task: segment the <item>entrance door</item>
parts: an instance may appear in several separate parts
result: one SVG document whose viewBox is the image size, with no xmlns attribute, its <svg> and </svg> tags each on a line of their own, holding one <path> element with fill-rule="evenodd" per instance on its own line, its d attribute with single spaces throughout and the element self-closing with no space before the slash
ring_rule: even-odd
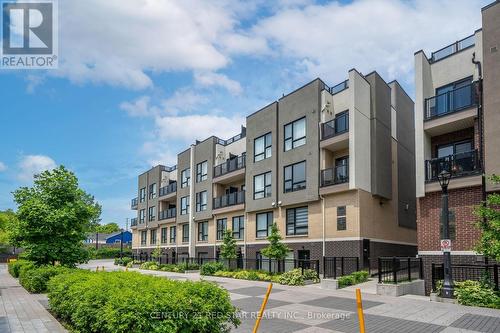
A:
<svg viewBox="0 0 500 333">
<path fill-rule="evenodd" d="M 310 260 L 310 250 L 298 250 L 298 253 L 299 267 L 306 269 L 310 269 L 311 267 L 309 260 Z"/>
</svg>

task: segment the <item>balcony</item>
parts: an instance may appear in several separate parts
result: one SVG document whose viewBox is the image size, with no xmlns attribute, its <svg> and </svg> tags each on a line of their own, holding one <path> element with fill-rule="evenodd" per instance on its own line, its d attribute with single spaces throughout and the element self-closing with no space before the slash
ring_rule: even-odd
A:
<svg viewBox="0 0 500 333">
<path fill-rule="evenodd" d="M 425 101 L 425 109 L 424 120 L 426 121 L 451 114 L 477 105 L 476 82 L 471 84 L 467 85 L 427 99 Z"/>
<path fill-rule="evenodd" d="M 177 182 L 173 182 L 168 185 L 160 188 L 159 191 L 159 197 L 167 196 L 168 195 L 176 192 L 177 190 Z"/>
<path fill-rule="evenodd" d="M 241 156 L 228 159 L 225 162 L 214 167 L 214 181 L 218 183 L 224 184 L 228 184 L 235 181 L 240 179 L 244 179 L 245 174 L 246 158 L 246 154 L 239 155 Z"/>
<path fill-rule="evenodd" d="M 138 199 L 137 197 L 131 200 L 131 209 L 136 210 L 138 206 Z"/>
<path fill-rule="evenodd" d="M 174 218 L 176 217 L 176 208 L 172 208 L 168 209 L 165 210 L 161 211 L 160 210 L 159 216 L 159 220 L 162 220 Z"/>
<path fill-rule="evenodd" d="M 349 128 L 349 116 L 348 112 L 343 112 L 338 114 L 335 118 L 327 122 L 321 124 L 321 140 L 325 140 L 332 137 L 348 132 Z"/>
<path fill-rule="evenodd" d="M 213 210 L 229 207 L 240 205 L 243 205 L 245 202 L 245 191 L 238 191 L 240 192 L 235 192 L 224 195 L 220 197 L 217 197 L 213 199 Z M 235 207 L 238 208 L 239 210 L 239 207 Z"/>
<path fill-rule="evenodd" d="M 464 177 L 466 176 L 477 175 L 481 173 L 481 163 L 480 165 L 478 150 L 472 150 L 472 151 L 454 154 L 444 157 L 431 159 L 426 161 L 425 164 L 426 182 L 432 182 L 437 181 L 437 176 L 444 170 L 451 172 L 453 178 Z"/>
<path fill-rule="evenodd" d="M 347 163 L 346 165 L 338 166 L 322 170 L 321 171 L 321 187 L 325 187 L 333 185 L 344 184 L 349 182 L 349 169 Z"/>
<path fill-rule="evenodd" d="M 327 90 L 330 94 L 334 95 L 342 91 L 346 90 L 349 86 L 349 81 L 347 80 L 344 81 L 332 87 L 327 87 L 329 86 L 325 85 L 325 90 Z"/>
<path fill-rule="evenodd" d="M 465 38 L 461 40 L 447 46 L 439 50 L 432 53 L 430 61 L 431 63 L 436 62 L 443 59 L 448 57 L 456 53 L 474 46 L 475 44 L 475 34 Z"/>
<path fill-rule="evenodd" d="M 138 223 L 138 219 L 137 218 L 133 218 L 132 217 L 130 226 L 132 227 L 136 227 Z"/>
</svg>

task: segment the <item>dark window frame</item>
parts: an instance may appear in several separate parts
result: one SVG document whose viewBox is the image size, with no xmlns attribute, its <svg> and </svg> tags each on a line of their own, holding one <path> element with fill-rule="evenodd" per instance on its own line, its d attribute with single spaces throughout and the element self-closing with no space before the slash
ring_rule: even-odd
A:
<svg viewBox="0 0 500 333">
<path fill-rule="evenodd" d="M 258 137 L 254 139 L 254 162 L 258 162 L 268 158 L 272 157 L 272 132 L 269 132 L 265 134 Z M 257 153 L 256 148 L 256 144 L 259 139 L 264 139 L 264 150 L 261 152 Z M 267 153 L 269 150 L 269 156 Z"/>
<path fill-rule="evenodd" d="M 161 230 L 161 235 L 160 240 L 161 244 L 166 244 L 168 241 L 168 227 L 162 227 Z"/>
<path fill-rule="evenodd" d="M 142 230 L 141 233 L 141 245 L 146 245 L 147 243 L 147 230 Z"/>
<path fill-rule="evenodd" d="M 184 188 L 190 186 L 190 172 L 191 174 L 190 168 L 187 168 L 181 171 L 181 188 Z"/>
<path fill-rule="evenodd" d="M 156 198 L 157 194 L 157 188 L 156 183 L 154 183 L 149 185 L 149 199 L 153 199 Z"/>
<path fill-rule="evenodd" d="M 263 173 L 254 176 L 253 179 L 253 199 L 256 200 L 271 197 L 272 193 L 272 173 L 273 172 L 270 171 Z M 265 177 L 264 178 L 264 187 L 262 190 L 256 191 L 256 178 L 261 176 Z M 266 183 L 267 177 L 268 174 L 269 176 L 269 180 L 270 180 L 269 184 Z M 261 194 L 264 196 L 260 197 L 256 196 Z"/>
<path fill-rule="evenodd" d="M 303 206 L 299 207 L 289 208 L 286 211 L 286 235 L 289 236 L 304 236 L 308 235 L 308 206 Z M 303 209 L 307 210 L 306 211 L 306 225 L 297 227 L 297 211 Z M 293 214 L 293 220 L 291 221 L 289 220 L 290 216 L 289 214 Z M 293 232 L 289 232 L 289 226 L 292 226 L 293 230 Z M 305 233 L 304 231 L 300 232 L 297 232 L 298 229 L 304 229 L 305 227 Z"/>
<path fill-rule="evenodd" d="M 201 162 L 196 165 L 196 182 L 198 183 L 204 181 L 208 179 L 208 161 L 206 160 L 202 162 Z M 203 173 L 203 167 L 205 164 L 205 173 Z"/>
<path fill-rule="evenodd" d="M 189 225 L 190 224 L 186 223 L 182 225 L 182 243 L 188 243 L 189 241 Z"/>
<path fill-rule="evenodd" d="M 208 198 L 208 194 L 206 190 L 199 192 L 196 193 L 196 212 L 206 211 L 207 209 Z M 203 198 L 203 195 L 201 194 L 204 194 L 205 202 L 203 203 L 201 199 Z"/>
<path fill-rule="evenodd" d="M 263 238 L 268 237 L 273 223 L 273 213 L 274 212 L 270 211 L 269 212 L 265 212 L 259 213 L 256 214 L 256 238 Z M 258 220 L 259 222 L 259 216 L 264 216 L 262 215 L 266 215 L 266 219 L 267 227 L 266 229 L 259 229 L 259 225 Z M 261 235 L 259 235 L 259 231 L 261 233 L 265 232 L 265 236 Z"/>
<path fill-rule="evenodd" d="M 190 200 L 189 195 L 187 196 L 181 197 L 180 206 L 181 206 L 180 215 L 185 215 L 189 213 L 190 205 Z M 186 205 L 183 208 L 183 200 L 185 200 Z"/>
<path fill-rule="evenodd" d="M 245 220 L 243 215 L 239 216 L 234 216 L 232 219 L 232 232 L 233 238 L 237 240 L 244 239 L 244 233 L 245 225 L 244 227 Z M 235 228 L 235 223 L 236 221 L 238 225 L 238 228 Z M 235 230 L 237 229 L 238 231 Z"/>
<path fill-rule="evenodd" d="M 293 192 L 306 189 L 307 185 L 307 165 L 305 160 L 285 166 L 284 165 L 283 172 L 283 192 L 286 193 Z M 294 179 L 294 167 L 300 164 L 304 164 L 304 177 L 303 181 L 296 182 Z M 286 178 L 287 168 L 291 168 L 291 178 L 289 179 Z M 303 186 L 299 187 L 297 187 L 298 185 L 303 183 Z M 291 187 L 287 187 L 287 183 L 289 183 Z"/>
<path fill-rule="evenodd" d="M 347 206 L 337 206 L 337 231 L 343 231 L 347 230 Z"/>
<path fill-rule="evenodd" d="M 304 145 L 307 143 L 307 118 L 308 117 L 304 116 L 300 118 L 288 123 L 284 125 L 284 140 L 283 145 L 284 143 L 283 150 L 284 152 L 289 151 Z M 299 122 L 301 121 L 304 120 L 304 136 L 298 137 L 296 139 L 295 135 L 294 124 Z M 290 127 L 290 134 L 291 134 L 288 138 L 286 133 L 287 131 L 287 127 Z M 291 145 L 289 149 L 287 149 L 287 142 L 291 142 Z M 298 142 L 302 140 L 304 140 L 305 141 L 301 144 L 295 144 Z"/>
<path fill-rule="evenodd" d="M 156 245 L 157 241 L 157 229 L 155 228 L 156 229 L 151 229 L 150 232 L 150 245 Z"/>
<path fill-rule="evenodd" d="M 176 226 L 171 226 L 169 230 L 169 241 L 171 244 L 175 244 L 176 242 Z"/>
<path fill-rule="evenodd" d="M 139 190 L 139 199 L 141 203 L 145 202 L 146 198 L 146 187 L 144 187 Z"/>
<path fill-rule="evenodd" d="M 156 206 L 152 206 L 148 208 L 148 221 L 155 221 L 156 219 Z"/>
<path fill-rule="evenodd" d="M 223 240 L 224 234 L 227 229 L 227 218 L 216 219 L 216 240 Z"/>
<path fill-rule="evenodd" d="M 204 241 L 202 242 L 208 241 L 208 221 L 200 221 L 202 222 L 198 222 L 198 241 Z"/>
</svg>

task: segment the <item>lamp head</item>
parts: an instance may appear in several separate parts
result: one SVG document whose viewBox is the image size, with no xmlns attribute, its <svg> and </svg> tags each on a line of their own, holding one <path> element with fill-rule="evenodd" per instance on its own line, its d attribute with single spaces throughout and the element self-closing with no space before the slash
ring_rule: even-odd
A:
<svg viewBox="0 0 500 333">
<path fill-rule="evenodd" d="M 447 188 L 451 178 L 451 173 L 447 170 L 442 170 L 437 177 L 440 185 L 443 188 Z"/>
</svg>

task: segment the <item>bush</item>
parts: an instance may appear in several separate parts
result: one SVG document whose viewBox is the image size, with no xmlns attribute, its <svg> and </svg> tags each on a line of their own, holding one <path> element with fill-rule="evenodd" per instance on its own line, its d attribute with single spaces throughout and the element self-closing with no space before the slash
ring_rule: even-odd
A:
<svg viewBox="0 0 500 333">
<path fill-rule="evenodd" d="M 203 275 L 213 275 L 216 273 L 214 272 L 220 271 L 225 269 L 225 267 L 222 263 L 218 262 L 210 262 L 212 263 L 207 263 L 202 265 L 200 269 L 200 274 Z"/>
<path fill-rule="evenodd" d="M 26 260 L 19 260 L 12 262 L 8 263 L 8 271 L 14 278 L 18 278 L 20 273 L 21 268 L 25 266 L 34 267 L 34 262 Z"/>
<path fill-rule="evenodd" d="M 130 257 L 124 257 L 122 258 L 115 258 L 114 263 L 115 265 L 126 266 L 131 262 L 134 260 Z"/>
<path fill-rule="evenodd" d="M 21 268 L 19 276 L 19 282 L 28 292 L 33 293 L 42 293 L 46 292 L 47 288 L 47 281 L 54 276 L 61 274 L 70 272 L 75 269 L 59 266 L 53 266 L 49 265 L 36 267 L 26 265 Z"/>
<path fill-rule="evenodd" d="M 367 271 L 357 271 L 359 272 L 354 272 L 349 275 L 345 275 L 338 278 L 338 288 L 343 288 L 348 286 L 357 284 L 365 282 L 368 280 L 369 274 Z"/>
<path fill-rule="evenodd" d="M 467 280 L 462 282 L 455 282 L 454 296 L 457 300 L 459 304 L 463 305 L 485 307 L 500 309 L 500 296 L 490 287 L 481 283 L 482 282 L 476 281 Z"/>
<path fill-rule="evenodd" d="M 192 332 L 207 333 L 228 332 L 231 326 L 239 324 L 236 314 L 237 309 L 232 305 L 227 291 L 213 283 L 207 282 L 182 282 L 131 272 L 103 272 L 77 271 L 69 274 L 59 275 L 49 280 L 49 303 L 52 311 L 61 319 L 68 323 L 74 331 L 85 332 Z"/>
</svg>

